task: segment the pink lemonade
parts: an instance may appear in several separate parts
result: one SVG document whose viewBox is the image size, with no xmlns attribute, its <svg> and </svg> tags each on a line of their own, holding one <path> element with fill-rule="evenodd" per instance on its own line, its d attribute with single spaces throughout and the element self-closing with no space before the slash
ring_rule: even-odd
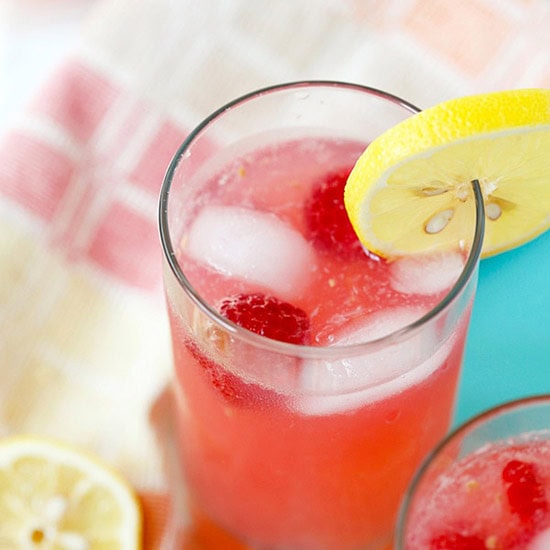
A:
<svg viewBox="0 0 550 550">
<path fill-rule="evenodd" d="M 407 523 L 405 550 L 550 550 L 550 440 L 534 440 L 530 442 L 489 444 L 457 462 L 422 489 L 423 495 L 416 502 Z"/>
<path fill-rule="evenodd" d="M 166 284 L 174 347 L 179 433 L 183 468 L 192 505 L 236 538 L 255 548 L 284 549 L 377 549 L 389 546 L 399 502 L 419 462 L 445 433 L 450 423 L 470 308 L 471 292 L 458 314 L 436 318 L 430 326 L 364 353 L 359 344 L 386 336 L 422 317 L 443 299 L 464 267 L 465 255 L 456 252 L 390 262 L 361 249 L 343 210 L 342 196 L 344 180 L 366 144 L 354 141 L 306 137 L 263 144 L 226 156 L 227 160 L 202 173 L 201 196 L 184 201 L 187 219 L 174 251 L 191 286 L 213 310 L 224 312 L 235 323 L 267 336 L 281 330 L 283 344 L 278 347 L 263 344 L 257 335 L 236 336 L 235 329 L 212 321 L 209 314 L 189 306 Z M 298 340 L 284 335 L 293 326 Z"/>
</svg>

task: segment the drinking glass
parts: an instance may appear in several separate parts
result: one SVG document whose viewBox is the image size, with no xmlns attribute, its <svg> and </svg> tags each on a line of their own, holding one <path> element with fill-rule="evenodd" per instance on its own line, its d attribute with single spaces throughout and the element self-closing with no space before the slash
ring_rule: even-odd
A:
<svg viewBox="0 0 550 550">
<path fill-rule="evenodd" d="M 403 502 L 396 537 L 398 550 L 418 550 L 428 548 L 527 548 L 535 550 L 550 548 L 550 394 L 520 399 L 497 406 L 475 417 L 458 428 L 441 441 L 419 469 Z"/>
<path fill-rule="evenodd" d="M 400 499 L 421 460 L 449 428 L 476 281 L 483 231 L 483 206 L 478 185 L 472 186 L 471 223 L 460 238 L 459 265 L 441 284 L 439 262 L 449 267 L 445 251 L 414 261 L 408 278 L 407 263 L 392 262 L 363 250 L 338 255 L 320 248 L 305 226 L 315 180 L 329 182 L 352 165 L 365 147 L 378 135 L 419 110 L 410 103 L 373 88 L 343 82 L 309 81 L 274 86 L 242 96 L 211 114 L 185 140 L 168 168 L 160 198 L 160 230 L 164 256 L 165 285 L 174 356 L 179 455 L 190 508 L 253 549 L 378 549 L 390 545 Z M 229 295 L 238 302 L 246 293 L 297 305 L 310 316 L 314 340 L 306 344 L 275 340 L 242 327 L 220 313 L 220 302 Z M 413 280 L 422 287 L 419 291 L 402 289 Z M 400 281 L 393 288 L 386 278 L 390 276 Z"/>
</svg>

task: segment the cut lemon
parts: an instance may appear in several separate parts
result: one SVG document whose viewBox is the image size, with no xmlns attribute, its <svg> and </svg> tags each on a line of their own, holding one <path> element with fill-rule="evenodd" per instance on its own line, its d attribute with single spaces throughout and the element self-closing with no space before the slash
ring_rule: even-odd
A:
<svg viewBox="0 0 550 550">
<path fill-rule="evenodd" d="M 131 488 L 114 472 L 94 458 L 56 442 L 30 437 L 17 437 L 0 441 L 0 547 L 13 549 L 116 550 L 137 549 L 141 547 L 141 519 L 138 503 Z"/>
<path fill-rule="evenodd" d="M 519 246 L 548 229 L 550 225 L 550 90 L 526 89 L 491 93 L 454 99 L 437 105 L 412 116 L 386 131 L 371 143 L 360 157 L 351 173 L 345 188 L 345 206 L 352 224 L 359 238 L 366 248 L 383 256 L 389 257 L 456 247 L 472 236 L 475 213 L 472 181 L 478 180 L 483 195 L 486 219 L 482 256 L 488 256 Z"/>
</svg>

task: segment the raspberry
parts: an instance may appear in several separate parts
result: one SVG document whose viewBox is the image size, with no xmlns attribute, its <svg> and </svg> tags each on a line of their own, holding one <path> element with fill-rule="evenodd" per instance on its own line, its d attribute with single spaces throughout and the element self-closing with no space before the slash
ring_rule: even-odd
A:
<svg viewBox="0 0 550 550">
<path fill-rule="evenodd" d="M 527 482 L 531 483 L 535 481 L 535 474 L 533 465 L 519 460 L 510 460 L 505 466 L 502 471 L 502 477 L 503 481 L 510 483 L 518 482 L 523 483 Z"/>
<path fill-rule="evenodd" d="M 462 535 L 458 533 L 446 533 L 436 537 L 430 541 L 430 550 L 486 550 L 486 546 L 484 540 L 474 535 Z"/>
<path fill-rule="evenodd" d="M 289 343 L 305 345 L 309 344 L 311 340 L 310 323 L 308 316 L 302 309 L 273 297 L 258 293 L 254 294 L 241 294 L 225 299 L 220 303 L 219 312 L 229 320 L 248 330 L 275 340 Z"/>
<path fill-rule="evenodd" d="M 333 253 L 340 257 L 359 257 L 365 255 L 361 244 L 357 237 L 346 212 L 343 198 L 345 185 L 352 168 L 348 168 L 328 174 L 319 182 L 314 187 L 311 194 L 305 203 L 305 218 L 308 236 L 319 250 Z"/>
<path fill-rule="evenodd" d="M 189 339 L 186 343 L 186 347 L 196 361 L 204 370 L 207 374 L 212 384 L 216 389 L 220 393 L 227 399 L 232 402 L 239 402 L 247 397 L 245 390 L 247 389 L 245 384 L 240 381 L 236 376 L 229 372 L 212 360 L 205 356 L 196 344 Z"/>
<path fill-rule="evenodd" d="M 273 339 L 298 344 L 310 344 L 310 331 L 309 318 L 303 310 L 276 298 L 259 294 L 240 294 L 236 296 L 224 299 L 221 303 L 219 309 L 222 315 L 244 328 Z M 274 393 L 254 383 L 248 382 L 228 370 L 223 366 L 205 355 L 198 345 L 191 340 L 187 340 L 185 344 L 187 349 L 194 359 L 202 368 L 207 375 L 212 385 L 225 399 L 234 405 L 245 406 L 274 399 Z"/>
<path fill-rule="evenodd" d="M 540 520 L 545 514 L 547 510 L 547 504 L 544 492 L 544 488 L 537 478 L 535 467 L 533 464 L 517 460 L 511 460 L 505 466 L 502 471 L 502 479 L 506 486 L 506 493 L 510 509 L 515 514 L 524 522 L 532 523 Z"/>
</svg>

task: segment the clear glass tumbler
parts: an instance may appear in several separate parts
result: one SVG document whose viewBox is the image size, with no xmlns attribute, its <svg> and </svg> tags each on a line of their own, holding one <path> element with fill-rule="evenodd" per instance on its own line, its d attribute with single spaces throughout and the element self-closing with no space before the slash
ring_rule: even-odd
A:
<svg viewBox="0 0 550 550">
<path fill-rule="evenodd" d="M 253 92 L 217 110 L 193 131 L 175 155 L 164 180 L 160 203 L 160 231 L 164 251 L 165 283 L 174 354 L 178 434 L 181 462 L 190 508 L 250 547 L 276 549 L 378 549 L 390 545 L 399 503 L 419 462 L 449 429 L 473 296 L 483 233 L 483 207 L 478 187 L 473 186 L 472 222 L 456 251 L 435 251 L 421 258 L 385 259 L 361 249 L 342 208 L 342 184 L 362 150 L 382 132 L 418 111 L 414 106 L 380 90 L 344 83 L 319 81 L 290 83 Z"/>
<path fill-rule="evenodd" d="M 550 548 L 550 394 L 530 397 L 503 404 L 481 414 L 467 422 L 445 438 L 429 456 L 418 471 L 404 500 L 398 525 L 396 546 L 399 550 L 450 549 L 517 549 L 544 550 Z"/>
</svg>

